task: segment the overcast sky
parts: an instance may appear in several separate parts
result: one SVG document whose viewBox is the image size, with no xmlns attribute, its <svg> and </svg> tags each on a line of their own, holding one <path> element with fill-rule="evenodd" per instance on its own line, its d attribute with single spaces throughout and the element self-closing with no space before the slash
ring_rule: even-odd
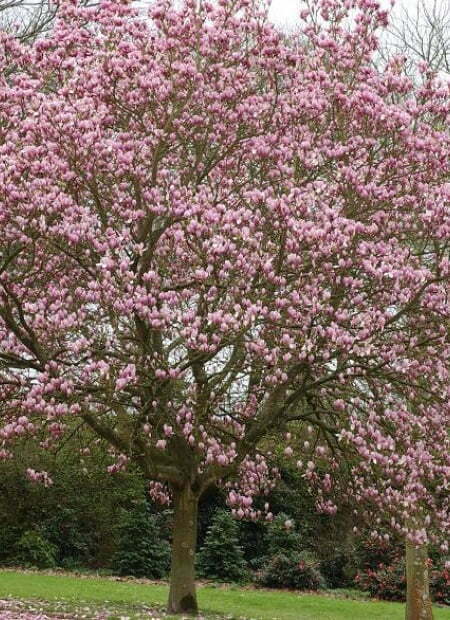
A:
<svg viewBox="0 0 450 620">
<path fill-rule="evenodd" d="M 292 26 L 298 20 L 299 8 L 302 4 L 302 0 L 271 0 L 271 17 L 274 22 L 280 25 L 287 25 Z M 417 4 L 417 0 L 396 0 L 396 5 L 398 6 L 415 8 Z M 137 4 L 141 4 L 143 6 L 147 6 L 150 0 L 136 0 Z M 390 0 L 380 0 L 386 7 L 390 7 Z M 426 0 L 431 2 L 434 0 Z M 441 0 L 444 2 L 449 0 Z"/>
<path fill-rule="evenodd" d="M 272 18 L 276 23 L 283 24 L 291 23 L 295 21 L 299 11 L 300 0 L 272 0 L 271 15 Z"/>
<path fill-rule="evenodd" d="M 295 23 L 299 10 L 301 4 L 301 0 L 272 0 L 271 16 L 274 22 L 278 24 L 286 25 Z M 417 0 L 396 0 L 396 9 L 401 8 L 400 7 L 413 10 L 417 5 Z M 383 4 L 388 8 L 390 8 L 390 1 L 384 1 Z M 430 4 L 433 0 L 429 0 Z M 444 3 L 447 0 L 443 0 Z"/>
</svg>

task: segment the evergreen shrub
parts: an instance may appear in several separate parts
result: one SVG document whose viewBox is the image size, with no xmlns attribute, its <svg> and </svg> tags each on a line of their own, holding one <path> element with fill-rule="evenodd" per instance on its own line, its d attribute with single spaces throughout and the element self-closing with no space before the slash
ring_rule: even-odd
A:
<svg viewBox="0 0 450 620">
<path fill-rule="evenodd" d="M 42 533 L 36 530 L 26 530 L 16 543 L 13 558 L 13 562 L 25 567 L 32 567 L 44 569 L 57 567 L 57 547 L 50 542 Z"/>
<path fill-rule="evenodd" d="M 197 572 L 200 577 L 223 582 L 242 582 L 248 579 L 248 571 L 242 548 L 239 542 L 239 525 L 227 510 L 219 509 L 215 513 L 206 534 L 204 543 L 197 556 Z"/>
<path fill-rule="evenodd" d="M 281 514 L 268 526 L 265 542 L 267 554 L 261 566 L 257 579 L 259 584 L 266 587 L 316 590 L 326 586 L 326 582 L 320 571 L 320 561 L 313 552 L 302 550 L 301 537 L 294 527 L 287 527 L 288 515 Z"/>
<path fill-rule="evenodd" d="M 154 579 L 160 579 L 168 575 L 170 564 L 170 546 L 163 530 L 162 521 L 165 515 L 152 514 L 146 502 L 141 502 L 130 512 L 125 513 L 118 529 L 118 549 L 112 559 L 113 569 L 118 575 L 140 577 Z"/>
</svg>

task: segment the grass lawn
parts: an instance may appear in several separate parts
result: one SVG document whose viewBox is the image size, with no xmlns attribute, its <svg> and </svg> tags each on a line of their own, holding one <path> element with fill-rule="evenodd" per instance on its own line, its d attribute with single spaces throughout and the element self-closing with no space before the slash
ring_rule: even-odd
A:
<svg viewBox="0 0 450 620">
<path fill-rule="evenodd" d="M 0 599 L 12 599 L 29 602 L 30 609 L 36 604 L 40 611 L 74 613 L 76 617 L 92 618 L 100 609 L 108 610 L 106 618 L 141 618 L 152 609 L 162 610 L 165 604 L 168 590 L 166 585 L 145 584 L 128 581 L 123 582 L 105 578 L 50 575 L 31 572 L 17 572 L 0 570 Z M 243 618 L 273 620 L 404 620 L 404 608 L 402 604 L 347 599 L 324 595 L 297 594 L 288 592 L 248 590 L 239 588 L 201 587 L 199 591 L 199 604 L 203 613 L 229 618 Z M 435 608 L 435 620 L 450 620 L 450 608 Z"/>
</svg>

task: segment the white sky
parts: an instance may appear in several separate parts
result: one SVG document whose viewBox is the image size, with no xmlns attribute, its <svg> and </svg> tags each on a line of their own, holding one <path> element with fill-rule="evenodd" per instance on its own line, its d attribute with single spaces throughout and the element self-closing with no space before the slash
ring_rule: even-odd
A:
<svg viewBox="0 0 450 620">
<path fill-rule="evenodd" d="M 294 25 L 298 20 L 298 16 L 302 0 L 271 0 L 271 18 L 276 24 L 290 26 Z M 415 8 L 417 4 L 417 0 L 395 0 L 397 7 Z M 143 6 L 148 5 L 151 0 L 136 0 L 136 4 Z M 390 8 L 390 0 L 381 0 L 382 4 Z M 433 0 L 427 0 L 427 2 L 433 2 Z M 442 2 L 449 1 L 449 0 L 442 0 Z"/>
<path fill-rule="evenodd" d="M 271 13 L 271 17 L 273 21 L 280 25 L 296 23 L 295 22 L 299 12 L 300 0 L 272 0 Z"/>
<path fill-rule="evenodd" d="M 291 25 L 295 23 L 299 12 L 299 7 L 302 5 L 301 0 L 272 0 L 271 13 L 271 17 L 274 22 L 280 25 Z M 409 9 L 414 9 L 417 5 L 417 0 L 396 0 L 396 9 L 401 7 Z M 382 2 L 388 9 L 390 6 L 390 2 L 382 1 Z"/>
</svg>

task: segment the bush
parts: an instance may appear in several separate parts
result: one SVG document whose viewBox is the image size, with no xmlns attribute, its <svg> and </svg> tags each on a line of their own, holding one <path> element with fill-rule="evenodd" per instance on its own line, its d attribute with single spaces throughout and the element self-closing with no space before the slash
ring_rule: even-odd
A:
<svg viewBox="0 0 450 620">
<path fill-rule="evenodd" d="M 104 567 L 110 568 L 113 554 L 117 551 L 117 513 L 134 506 L 136 500 L 142 501 L 147 493 L 147 484 L 138 470 L 130 465 L 129 472 L 112 475 L 105 470 L 110 461 L 102 446 L 90 441 L 89 434 L 79 442 L 91 443 L 91 454 L 83 456 L 82 468 L 80 465 L 80 455 L 71 442 L 61 447 L 56 460 L 53 451 L 35 451 L 33 445 L 25 440 L 18 442 L 14 448 L 14 458 L 0 462 L 0 479 L 1 483 L 0 504 L 0 563 L 10 565 L 15 561 L 15 545 L 26 531 L 38 531 L 57 548 L 57 562 L 59 566 L 70 567 L 82 566 L 96 569 Z M 51 473 L 54 484 L 47 489 L 26 479 L 25 472 L 27 467 Z"/>
<path fill-rule="evenodd" d="M 437 566 L 436 568 L 431 567 L 430 574 L 430 590 L 432 598 L 434 602 L 446 605 L 450 605 L 450 569 L 441 566 Z"/>
<path fill-rule="evenodd" d="M 146 502 L 138 503 L 133 511 L 125 514 L 119 527 L 118 538 L 118 550 L 113 557 L 113 569 L 120 575 L 159 579 L 167 575 L 170 564 L 170 546 L 168 540 L 164 536 L 160 516 L 151 513 Z"/>
<path fill-rule="evenodd" d="M 24 529 L 20 527 L 15 527 L 9 523 L 2 523 L 2 527 L 0 527 L 0 565 L 9 565 L 13 563 L 17 563 L 15 556 L 14 557 L 16 544 L 24 532 Z"/>
<path fill-rule="evenodd" d="M 15 553 L 13 557 L 14 561 L 25 567 L 48 568 L 54 568 L 57 564 L 56 558 L 57 552 L 57 548 L 42 535 L 39 531 L 33 530 L 27 530 L 20 538 L 15 545 Z"/>
<path fill-rule="evenodd" d="M 260 574 L 258 580 L 259 584 L 266 587 L 281 588 L 291 588 L 303 590 L 316 590 L 326 587 L 325 581 L 319 570 L 320 563 L 316 556 L 312 553 L 307 551 L 295 551 L 285 552 L 281 551 L 270 558 L 265 567 Z"/>
<path fill-rule="evenodd" d="M 58 565 L 69 570 L 72 568 L 76 569 L 82 566 L 88 566 L 93 555 L 96 544 L 96 533 L 95 528 L 97 524 L 91 520 L 80 518 L 83 506 L 83 498 L 80 498 L 78 507 L 56 505 L 52 515 L 48 515 L 45 524 L 45 528 L 46 534 L 49 539 L 58 549 Z"/>
<path fill-rule="evenodd" d="M 363 590 L 369 592 L 371 596 L 386 600 L 395 601 L 405 601 L 406 597 L 406 577 L 405 560 L 402 558 L 394 561 L 390 564 L 386 564 L 381 563 L 375 569 L 369 568 L 358 573 L 355 579 L 357 586 Z M 429 575 L 431 599 L 435 602 L 450 605 L 450 572 L 442 566 L 438 564 L 434 568 L 431 564 Z"/>
<path fill-rule="evenodd" d="M 381 562 L 376 569 L 371 568 L 358 572 L 355 578 L 355 582 L 358 587 L 370 593 L 371 596 L 392 601 L 404 601 L 406 597 L 406 582 L 405 563 L 404 559 L 400 559 L 391 564 L 386 565 Z"/>
<path fill-rule="evenodd" d="M 242 548 L 239 543 L 239 526 L 227 510 L 218 509 L 215 513 L 205 538 L 204 544 L 199 551 L 197 559 L 197 568 L 199 576 L 213 580 L 228 582 L 242 582 L 248 578 L 248 572 Z"/>
<path fill-rule="evenodd" d="M 404 555 L 404 542 L 402 539 L 396 540 L 382 541 L 370 537 L 366 537 L 359 540 L 356 549 L 356 562 L 358 567 L 363 567 L 366 569 L 378 570 L 379 566 L 393 565 L 400 561 Z"/>
<path fill-rule="evenodd" d="M 250 571 L 256 571 L 260 569 L 265 559 L 261 554 L 265 553 L 265 542 L 266 524 L 261 520 L 249 521 L 243 520 L 238 522 L 239 528 L 239 536 L 240 544 L 242 548 L 245 560 Z"/>
<path fill-rule="evenodd" d="M 284 513 L 280 513 L 268 527 L 264 541 L 264 547 L 266 551 L 266 556 L 270 556 L 278 554 L 281 551 L 299 551 L 301 547 L 301 537 L 297 530 L 293 527 L 287 527 L 285 523 L 291 519 Z"/>
<path fill-rule="evenodd" d="M 354 564 L 355 564 L 354 557 L 353 558 L 350 549 L 347 553 L 337 552 L 330 557 L 321 560 L 320 565 L 320 570 L 326 581 L 329 588 L 343 588 L 352 587 L 357 570 Z"/>
<path fill-rule="evenodd" d="M 320 563 L 317 557 L 310 551 L 301 550 L 301 536 L 295 529 L 286 527 L 287 515 L 281 513 L 268 527 L 265 539 L 265 546 L 267 554 L 260 563 L 261 568 L 257 580 L 260 585 L 267 587 L 304 589 L 315 590 L 325 587 L 326 583 L 320 571 Z"/>
</svg>

